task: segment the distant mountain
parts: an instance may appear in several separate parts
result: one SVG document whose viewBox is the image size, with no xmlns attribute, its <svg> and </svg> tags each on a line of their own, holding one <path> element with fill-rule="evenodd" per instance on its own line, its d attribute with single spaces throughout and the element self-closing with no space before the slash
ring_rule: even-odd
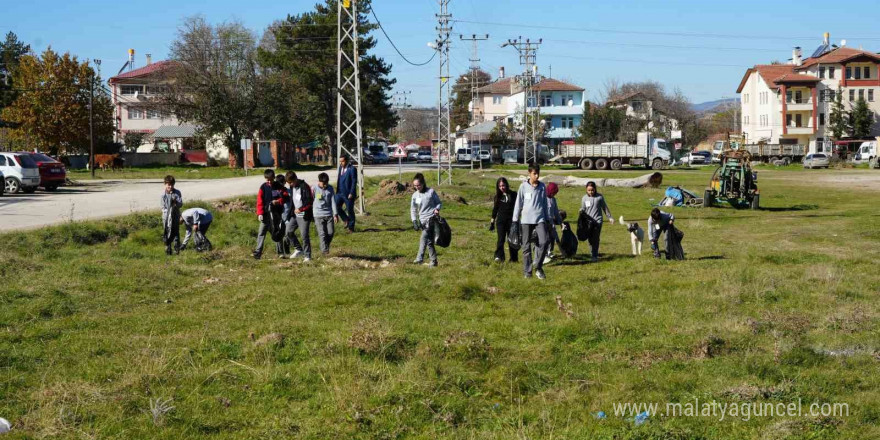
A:
<svg viewBox="0 0 880 440">
<path fill-rule="evenodd" d="M 728 98 L 717 100 L 700 103 L 691 105 L 692 110 L 698 113 L 711 112 L 716 111 L 717 108 L 721 107 L 721 111 L 734 105 L 739 105 L 739 98 Z"/>
</svg>

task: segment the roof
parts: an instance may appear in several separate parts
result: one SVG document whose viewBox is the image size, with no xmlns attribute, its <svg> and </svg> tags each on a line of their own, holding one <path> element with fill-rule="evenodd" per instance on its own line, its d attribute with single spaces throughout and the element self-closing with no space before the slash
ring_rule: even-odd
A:
<svg viewBox="0 0 880 440">
<path fill-rule="evenodd" d="M 510 95 L 510 84 L 513 78 L 503 78 L 495 81 L 485 86 L 478 88 L 477 91 L 478 93 L 501 94 Z"/>
<path fill-rule="evenodd" d="M 162 125 L 153 132 L 152 137 L 155 138 L 193 138 L 196 132 L 196 127 L 192 125 L 178 125 L 170 126 Z"/>
<path fill-rule="evenodd" d="M 774 83 L 781 84 L 786 83 L 809 82 L 820 82 L 819 78 L 809 75 L 803 74 L 792 73 L 788 74 L 785 74 L 780 77 L 773 80 Z"/>
<path fill-rule="evenodd" d="M 801 66 L 795 67 L 795 70 L 801 70 L 813 65 L 821 63 L 826 64 L 842 63 L 861 57 L 865 57 L 877 62 L 880 62 L 880 55 L 868 51 L 850 48 L 848 47 L 838 47 L 816 58 L 809 58 L 804 61 Z"/>
<path fill-rule="evenodd" d="M 775 90 L 779 88 L 777 80 L 784 77 L 792 79 L 785 82 L 799 81 L 804 82 L 809 78 L 819 80 L 808 75 L 796 74 L 794 70 L 796 66 L 787 64 L 772 64 L 770 65 L 757 65 L 752 68 L 747 69 L 736 92 L 740 93 L 744 87 L 747 80 L 751 73 L 757 73 L 764 81 L 770 89 Z"/>
<path fill-rule="evenodd" d="M 172 66 L 173 61 L 167 60 L 152 63 L 144 67 L 129 71 L 110 78 L 109 82 L 113 83 L 114 82 L 121 79 L 128 79 L 146 76 L 166 69 Z"/>
<path fill-rule="evenodd" d="M 633 98 L 640 96 L 645 97 L 643 93 L 639 91 L 634 91 L 612 98 L 608 99 L 608 103 L 615 103 L 627 101 L 631 100 Z"/>
<path fill-rule="evenodd" d="M 487 135 L 498 125 L 497 121 L 485 121 L 471 126 L 464 130 L 467 134 L 476 134 Z"/>
<path fill-rule="evenodd" d="M 548 78 L 543 78 L 539 83 L 533 86 L 532 90 L 537 91 L 584 91 L 585 89 L 581 87 L 564 82 L 556 79 Z"/>
</svg>

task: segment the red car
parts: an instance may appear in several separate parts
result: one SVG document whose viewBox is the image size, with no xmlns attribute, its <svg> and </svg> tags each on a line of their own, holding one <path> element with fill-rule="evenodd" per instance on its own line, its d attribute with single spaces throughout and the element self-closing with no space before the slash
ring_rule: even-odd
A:
<svg viewBox="0 0 880 440">
<path fill-rule="evenodd" d="M 29 153 L 33 159 L 38 165 L 41 177 L 39 186 L 44 187 L 46 191 L 54 191 L 60 186 L 64 185 L 66 181 L 66 167 L 60 162 L 43 153 Z"/>
</svg>

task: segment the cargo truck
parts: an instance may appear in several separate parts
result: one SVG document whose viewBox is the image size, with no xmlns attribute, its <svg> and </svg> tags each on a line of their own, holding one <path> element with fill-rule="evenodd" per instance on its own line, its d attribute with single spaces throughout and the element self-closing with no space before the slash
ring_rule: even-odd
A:
<svg viewBox="0 0 880 440">
<path fill-rule="evenodd" d="M 643 166 L 650 169 L 662 169 L 670 164 L 671 154 L 665 140 L 652 138 L 648 133 L 642 132 L 637 135 L 637 144 L 614 142 L 599 144 L 581 144 L 559 145 L 559 153 L 553 160 L 565 163 L 574 164 L 585 170 L 595 169 L 604 170 L 617 170 L 626 165 L 634 167 Z"/>
</svg>

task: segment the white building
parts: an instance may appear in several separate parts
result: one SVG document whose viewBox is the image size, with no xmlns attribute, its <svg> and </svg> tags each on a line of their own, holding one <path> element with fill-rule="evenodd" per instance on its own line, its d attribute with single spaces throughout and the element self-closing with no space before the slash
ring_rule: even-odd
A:
<svg viewBox="0 0 880 440">
<path fill-rule="evenodd" d="M 528 112 L 538 110 L 545 118 L 548 129 L 545 141 L 552 146 L 564 141 L 573 139 L 582 117 L 584 88 L 554 79 L 539 76 L 538 81 L 532 88 L 536 96 L 528 102 Z M 500 120 L 520 125 L 521 121 L 517 120 L 517 114 L 522 114 L 522 109 L 525 102 L 525 95 L 521 83 L 515 78 L 505 78 L 503 67 L 498 79 L 490 84 L 477 89 L 478 99 L 474 109 L 477 122 Z"/>
<path fill-rule="evenodd" d="M 831 135 L 828 125 L 835 94 L 841 91 L 845 110 L 851 109 L 859 99 L 865 99 L 874 116 L 871 137 L 880 134 L 880 76 L 880 55 L 869 51 L 847 47 L 843 41 L 840 46 L 830 44 L 826 32 L 824 42 L 807 58 L 803 58 L 799 47 L 794 49 L 790 64 L 757 65 L 746 71 L 737 90 L 740 95 L 742 114 L 742 130 L 747 142 L 787 143 L 809 145 L 812 153 L 826 151 L 830 146 L 827 142 Z"/>
</svg>

